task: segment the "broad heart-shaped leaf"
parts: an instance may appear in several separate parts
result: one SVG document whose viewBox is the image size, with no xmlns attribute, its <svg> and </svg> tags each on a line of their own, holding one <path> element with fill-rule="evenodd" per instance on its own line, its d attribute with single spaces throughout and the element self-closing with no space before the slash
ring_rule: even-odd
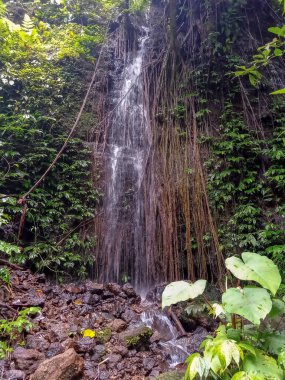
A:
<svg viewBox="0 0 285 380">
<path fill-rule="evenodd" d="M 257 253 L 243 252 L 242 257 L 243 261 L 236 257 L 231 257 L 226 260 L 226 265 L 227 269 L 231 271 L 235 276 L 241 280 L 254 281 L 258 283 L 265 288 L 271 291 L 273 295 L 275 295 L 281 283 L 281 277 L 277 266 L 267 257 L 256 254 Z"/>
<path fill-rule="evenodd" d="M 264 319 L 270 311 L 272 307 L 272 302 L 269 294 L 265 289 L 254 287 L 245 287 L 244 289 L 236 288 L 230 288 L 223 294 L 222 298 L 223 306 L 226 312 L 236 314 L 242 316 L 254 324 L 259 324 L 261 319 Z"/>
<path fill-rule="evenodd" d="M 204 292 L 206 285 L 206 280 L 199 280 L 192 284 L 185 281 L 179 281 L 173 282 L 166 286 L 162 294 L 162 309 L 173 304 L 175 304 L 182 301 L 186 301 L 190 299 L 193 299 L 200 295 Z"/>
<path fill-rule="evenodd" d="M 256 350 L 256 356 L 250 355 L 252 354 L 247 354 L 244 360 L 243 364 L 243 368 L 247 373 L 262 376 L 266 380 L 284 380 L 283 372 L 278 366 L 274 358 L 268 356 L 260 350 Z"/>
</svg>

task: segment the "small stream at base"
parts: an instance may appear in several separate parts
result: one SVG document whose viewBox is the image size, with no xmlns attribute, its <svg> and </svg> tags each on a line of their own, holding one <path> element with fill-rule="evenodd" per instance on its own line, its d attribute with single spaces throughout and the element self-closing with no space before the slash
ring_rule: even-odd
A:
<svg viewBox="0 0 285 380">
<path fill-rule="evenodd" d="M 188 349 L 188 345 L 192 339 L 188 337 L 179 338 L 179 333 L 170 320 L 166 314 L 159 310 L 154 310 L 153 309 L 144 311 L 141 316 L 141 321 L 148 327 L 149 327 L 154 331 L 158 332 L 161 338 L 159 342 L 159 346 L 166 352 L 170 368 L 174 368 L 179 364 L 184 363 L 186 359 L 191 353 Z"/>
</svg>

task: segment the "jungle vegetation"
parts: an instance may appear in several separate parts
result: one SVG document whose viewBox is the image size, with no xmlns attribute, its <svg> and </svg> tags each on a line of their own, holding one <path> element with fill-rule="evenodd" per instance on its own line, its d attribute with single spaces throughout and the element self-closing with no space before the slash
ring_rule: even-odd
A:
<svg viewBox="0 0 285 380">
<path fill-rule="evenodd" d="M 169 41 L 168 62 L 164 67 L 162 77 L 166 87 L 162 86 L 158 102 L 155 106 L 157 141 L 166 141 L 159 148 L 166 158 L 167 177 L 175 161 L 179 169 L 175 176 L 180 177 L 182 186 L 178 191 L 179 199 L 172 204 L 171 185 L 165 189 L 177 230 L 171 238 L 178 242 L 173 258 L 180 256 L 179 271 L 193 280 L 204 275 L 210 278 L 215 269 L 212 258 L 215 251 L 219 273 L 224 273 L 223 258 L 246 250 L 267 255 L 278 265 L 283 279 L 285 275 L 284 203 L 285 169 L 283 75 L 284 32 L 283 1 L 266 2 L 259 0 L 259 9 L 252 0 L 195 1 L 190 4 L 170 1 L 153 2 L 165 8 L 165 41 Z M 3 258 L 60 276 L 74 275 L 85 276 L 93 267 L 96 238 L 89 227 L 96 217 L 102 193 L 100 186 L 93 186 L 101 174 L 92 168 L 91 150 L 87 135 L 100 122 L 96 106 L 96 86 L 92 89 L 77 129 L 69 141 L 59 160 L 42 182 L 29 196 L 25 204 L 18 202 L 47 169 L 66 139 L 77 115 L 105 40 L 122 15 L 131 15 L 146 12 L 148 1 L 63 1 L 6 1 L 0 3 L 0 67 L 1 71 L 0 124 L 1 152 L 0 245 Z M 188 145 L 191 149 L 190 165 L 185 165 L 184 154 Z M 190 184 L 195 198 L 185 207 Z M 189 106 L 194 113 L 189 120 Z M 168 87 L 171 98 L 166 96 Z"/>
</svg>

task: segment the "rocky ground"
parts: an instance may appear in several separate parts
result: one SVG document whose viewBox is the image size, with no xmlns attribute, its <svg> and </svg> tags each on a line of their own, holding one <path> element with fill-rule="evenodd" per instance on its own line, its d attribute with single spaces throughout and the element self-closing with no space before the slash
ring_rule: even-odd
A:
<svg viewBox="0 0 285 380">
<path fill-rule="evenodd" d="M 165 340 L 159 332 L 151 329 L 141 322 L 141 314 L 148 308 L 152 310 L 159 309 L 159 305 L 141 302 L 141 298 L 137 295 L 132 286 L 128 284 L 122 286 L 113 283 L 105 284 L 98 284 L 89 280 L 78 285 L 72 283 L 60 286 L 46 280 L 45 275 L 33 275 L 30 271 L 12 270 L 12 285 L 10 289 L 0 286 L 0 319 L 15 319 L 18 311 L 30 306 L 40 306 L 42 311 L 32 318 L 33 328 L 14 344 L 14 350 L 6 360 L 0 361 L 0 380 L 71 380 L 75 379 L 94 380 L 111 380 L 120 379 L 129 380 L 156 379 L 160 374 L 169 370 L 169 353 L 160 343 Z M 197 330 L 184 336 L 181 341 L 188 346 L 188 351 L 196 351 L 201 339 L 209 333 L 200 326 Z M 95 337 L 83 337 L 84 331 L 88 329 Z M 152 292 L 150 296 L 155 303 L 156 293 Z M 162 377 L 166 379 L 175 377 Z M 2 335 L 1 340 L 6 338 Z"/>
</svg>

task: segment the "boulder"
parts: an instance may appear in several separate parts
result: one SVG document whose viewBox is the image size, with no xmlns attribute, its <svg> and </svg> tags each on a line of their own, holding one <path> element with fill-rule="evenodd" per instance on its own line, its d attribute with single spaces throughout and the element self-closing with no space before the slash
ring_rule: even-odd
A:
<svg viewBox="0 0 285 380">
<path fill-rule="evenodd" d="M 29 374 L 35 371 L 38 366 L 40 361 L 44 360 L 44 355 L 38 351 L 34 349 L 26 349 L 21 347 L 17 347 L 13 353 L 12 358 L 13 359 L 15 363 L 16 369 L 22 370 Z"/>
<path fill-rule="evenodd" d="M 79 378 L 82 373 L 84 364 L 84 360 L 74 351 L 75 350 L 71 348 L 62 354 L 58 355 L 41 363 L 36 371 L 30 378 L 30 380 L 74 380 Z"/>
<path fill-rule="evenodd" d="M 144 325 L 140 325 L 142 326 L 135 327 L 125 331 L 119 334 L 121 341 L 123 341 L 128 348 L 133 349 L 131 348 L 141 351 L 139 350 L 144 350 L 148 348 L 150 343 L 150 338 L 153 334 L 152 330 Z"/>
<path fill-rule="evenodd" d="M 126 329 L 127 325 L 127 323 L 121 319 L 115 319 L 109 324 L 109 328 L 110 327 L 112 331 L 116 332 L 120 332 Z"/>
</svg>

